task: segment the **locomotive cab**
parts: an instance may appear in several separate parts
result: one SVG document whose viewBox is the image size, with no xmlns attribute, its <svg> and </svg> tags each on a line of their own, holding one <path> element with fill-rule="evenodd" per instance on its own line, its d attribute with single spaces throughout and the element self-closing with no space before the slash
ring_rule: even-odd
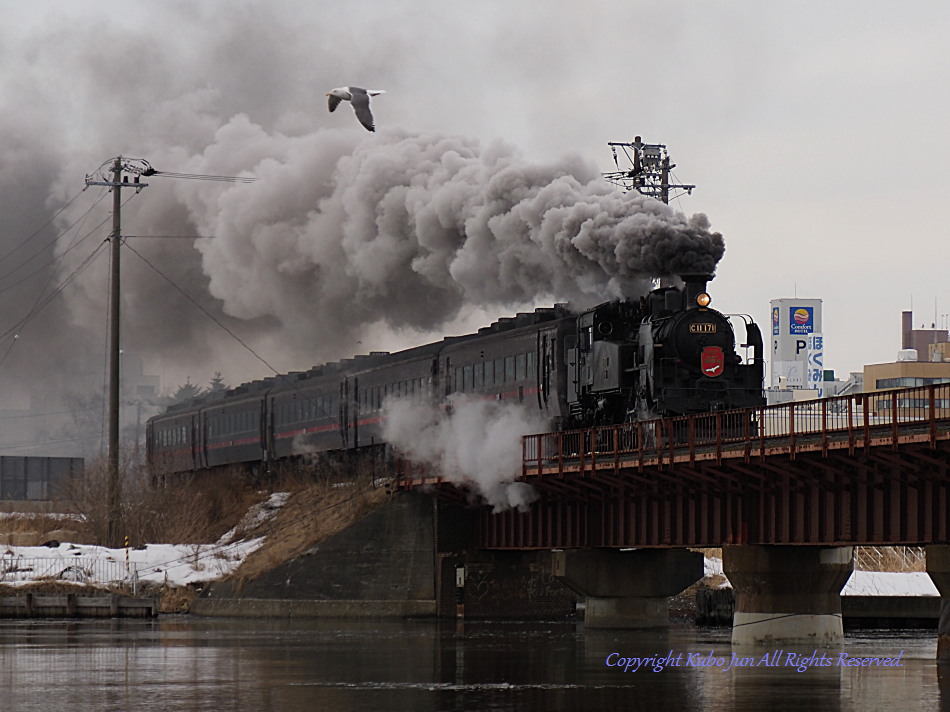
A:
<svg viewBox="0 0 950 712">
<path fill-rule="evenodd" d="M 571 418 L 577 424 L 605 424 L 623 421 L 630 392 L 635 388 L 636 370 L 636 330 L 643 315 L 643 303 L 613 302 L 600 305 L 578 316 L 576 338 L 568 342 L 566 358 L 568 366 L 568 402 Z"/>
</svg>

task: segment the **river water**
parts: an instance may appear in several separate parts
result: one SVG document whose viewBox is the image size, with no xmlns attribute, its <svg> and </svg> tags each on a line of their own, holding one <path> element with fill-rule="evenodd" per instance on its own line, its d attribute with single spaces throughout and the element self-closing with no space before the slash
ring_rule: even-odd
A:
<svg viewBox="0 0 950 712">
<path fill-rule="evenodd" d="M 169 616 L 150 621 L 0 621 L 0 708 L 3 712 L 98 710 L 328 711 L 371 710 L 426 712 L 440 711 L 719 710 L 741 711 L 814 709 L 835 711 L 950 710 L 950 665 L 936 664 L 934 630 L 849 632 L 843 646 L 819 651 L 768 647 L 733 649 L 728 629 L 705 629 L 681 623 L 664 632 L 593 631 L 575 623 L 509 623 L 361 622 L 333 620 L 245 620 Z M 842 666 L 853 658 L 875 658 L 895 665 Z M 636 671 L 632 659 L 652 657 L 654 661 Z M 730 667 L 733 653 L 749 665 Z"/>
</svg>

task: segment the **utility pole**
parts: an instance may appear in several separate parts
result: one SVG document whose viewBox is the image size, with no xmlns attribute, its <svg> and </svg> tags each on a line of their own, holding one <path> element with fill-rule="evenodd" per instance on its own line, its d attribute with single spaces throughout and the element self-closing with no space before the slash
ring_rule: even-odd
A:
<svg viewBox="0 0 950 712">
<path fill-rule="evenodd" d="M 667 204 L 670 200 L 670 189 L 679 189 L 689 194 L 697 186 L 686 184 L 670 184 L 671 170 L 676 166 L 670 162 L 666 144 L 645 144 L 640 136 L 636 136 L 633 142 L 609 142 L 617 170 L 603 174 L 605 179 L 629 192 L 633 190 Z M 626 160 L 621 164 L 621 154 Z"/>
<path fill-rule="evenodd" d="M 113 190 L 113 212 L 111 242 L 110 334 L 109 357 L 109 428 L 106 501 L 108 521 L 107 544 L 111 547 L 118 547 L 122 541 L 122 534 L 119 530 L 120 520 L 119 432 L 120 398 L 120 307 L 121 203 L 121 189 L 125 187 L 140 190 L 148 184 L 139 183 L 140 168 L 133 163 L 128 163 L 120 155 L 112 161 L 111 180 L 96 181 L 87 176 L 85 184 L 109 187 Z M 136 174 L 134 182 L 129 183 L 128 176 L 122 177 L 123 170 L 130 170 Z M 106 164 L 99 171 L 101 179 L 106 177 L 101 174 Z"/>
<path fill-rule="evenodd" d="M 671 189 L 678 189 L 689 195 L 696 186 L 691 184 L 670 183 L 671 173 L 675 165 L 671 161 L 665 144 L 648 144 L 643 142 L 641 136 L 636 136 L 633 142 L 608 142 L 617 170 L 603 174 L 605 179 L 627 192 L 635 191 L 641 194 L 655 199 L 669 205 Z M 659 276 L 656 282 L 657 287 L 673 286 L 673 281 L 667 276 Z"/>
<path fill-rule="evenodd" d="M 121 193 L 120 186 L 122 167 L 121 157 L 116 157 L 112 168 L 113 196 L 113 214 L 111 240 L 110 339 L 108 474 L 107 500 L 108 514 L 108 545 L 113 548 L 119 546 L 120 492 L 119 461 L 120 370 L 120 289 Z"/>
</svg>

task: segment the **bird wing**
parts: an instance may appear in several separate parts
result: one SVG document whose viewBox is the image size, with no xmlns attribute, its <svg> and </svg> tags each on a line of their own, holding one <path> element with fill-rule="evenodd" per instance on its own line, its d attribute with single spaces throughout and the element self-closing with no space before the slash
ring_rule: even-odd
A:
<svg viewBox="0 0 950 712">
<path fill-rule="evenodd" d="M 332 112 L 335 110 L 342 100 L 341 98 L 332 94 L 328 94 L 328 103 L 329 111 Z"/>
<path fill-rule="evenodd" d="M 369 97 L 365 91 L 354 91 L 351 101 L 356 116 L 362 125 L 369 131 L 375 131 L 374 123 L 374 119 L 369 106 Z"/>
</svg>

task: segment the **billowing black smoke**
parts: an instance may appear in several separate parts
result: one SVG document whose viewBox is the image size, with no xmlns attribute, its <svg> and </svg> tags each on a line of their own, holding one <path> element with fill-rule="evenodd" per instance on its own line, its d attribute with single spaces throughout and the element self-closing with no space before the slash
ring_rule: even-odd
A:
<svg viewBox="0 0 950 712">
<path fill-rule="evenodd" d="M 255 183 L 181 193 L 199 232 L 216 238 L 197 243 L 212 294 L 222 301 L 226 312 L 241 319 L 274 316 L 303 343 L 318 347 L 328 334 L 345 339 L 378 322 L 421 330 L 437 330 L 467 305 L 498 308 L 556 300 L 583 304 L 642 293 L 650 278 L 687 272 L 713 272 L 725 249 L 721 235 L 711 232 L 705 216 L 687 217 L 654 200 L 616 190 L 605 183 L 593 165 L 573 157 L 546 164 L 529 163 L 510 147 L 497 142 L 485 147 L 468 138 L 384 129 L 375 137 L 325 131 L 296 139 L 270 134 L 239 116 L 219 132 L 215 146 L 187 166 L 200 174 L 235 170 L 234 155 L 257 159 L 248 168 L 259 178 Z M 248 145 L 260 152 L 257 157 L 245 156 Z M 216 156 L 231 157 L 223 166 Z"/>
<path fill-rule="evenodd" d="M 123 207 L 123 350 L 144 356 L 147 373 L 162 374 L 166 391 L 188 379 L 203 386 L 219 370 L 231 385 L 269 371 L 206 315 L 213 316 L 280 371 L 301 368 L 370 348 L 392 348 L 483 324 L 513 310 L 565 300 L 582 305 L 643 290 L 653 275 L 691 271 L 711 272 L 724 247 L 702 216 L 687 218 L 658 203 L 618 192 L 602 183 L 595 165 L 573 157 L 542 164 L 526 160 L 508 145 L 456 135 L 521 135 L 526 122 L 486 109 L 485 95 L 537 114 L 564 116 L 570 104 L 527 81 L 537 67 L 492 54 L 491 47 L 509 47 L 508 29 L 526 27 L 546 71 L 571 69 L 569 57 L 555 51 L 574 27 L 558 13 L 545 24 L 510 23 L 508 3 L 490 10 L 497 18 L 478 32 L 432 34 L 427 20 L 389 33 L 389 5 L 328 7 L 300 0 L 266 4 L 233 0 L 196 4 L 170 0 L 124 16 L 89 6 L 68 13 L 36 11 L 33 23 L 0 26 L 1 90 L 10 109 L 0 117 L 4 140 L 0 163 L 0 279 L 5 317 L 0 344 L 0 392 L 8 409 L 34 402 L 53 412 L 52 394 L 102 392 L 105 357 L 109 251 L 94 252 L 109 233 L 111 199 L 98 187 L 80 195 L 84 175 L 117 154 L 146 158 L 159 170 L 223 175 L 254 174 L 256 183 L 240 185 L 149 178 L 151 185 Z M 377 104 L 378 135 L 369 136 L 350 117 L 328 114 L 324 90 L 349 82 L 386 88 L 386 104 Z M 437 96 L 422 90 L 433 83 L 433 69 L 450 51 L 474 58 L 463 82 L 454 66 Z M 451 20 L 459 30 L 471 30 L 470 16 L 459 11 Z M 50 227 L 32 236 L 75 197 Z M 73 280 L 55 298 L 48 296 L 68 279 Z M 485 111 L 485 120 L 469 121 L 475 110 Z M 472 52 L 457 53 L 462 36 Z"/>
</svg>

